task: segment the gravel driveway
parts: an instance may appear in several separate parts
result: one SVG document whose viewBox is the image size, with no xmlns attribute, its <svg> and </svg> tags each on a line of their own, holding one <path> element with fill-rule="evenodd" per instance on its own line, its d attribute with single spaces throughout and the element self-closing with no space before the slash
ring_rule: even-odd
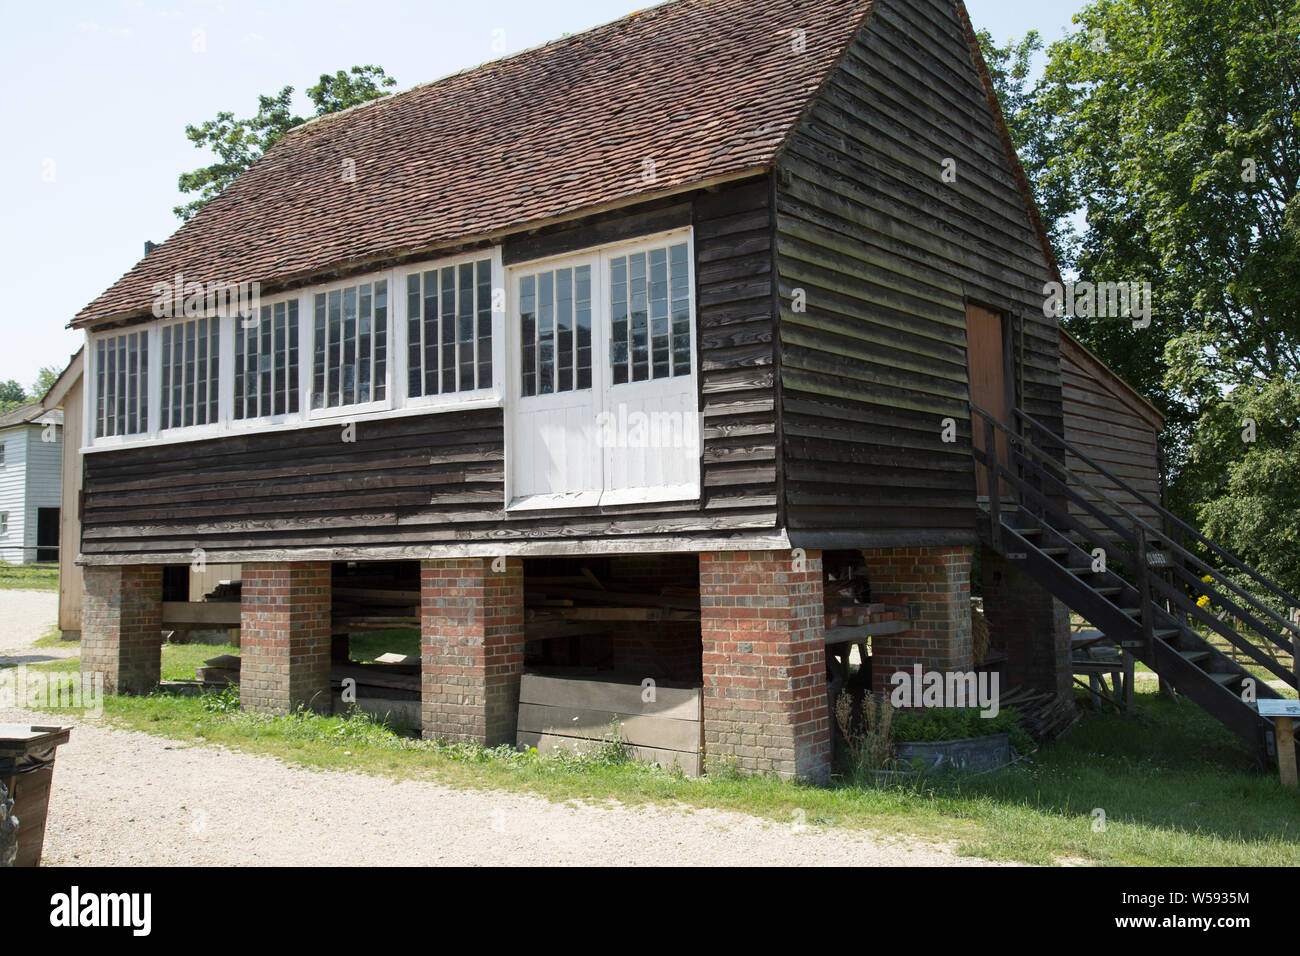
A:
<svg viewBox="0 0 1300 956">
<path fill-rule="evenodd" d="M 490 865 L 992 865 L 987 861 L 957 856 L 946 847 L 858 832 L 844 832 L 770 821 L 726 811 L 557 804 L 538 797 L 483 790 L 458 790 L 432 783 L 291 767 L 274 758 L 190 745 L 78 719 L 69 744 L 59 748 L 44 853 L 47 865 L 68 865 Z M 49 592 L 0 590 L 0 667 L 76 654 L 76 645 L 35 650 L 30 647 L 57 619 L 57 595 Z M 30 711 L 0 708 L 0 722 L 67 722 Z"/>
<path fill-rule="evenodd" d="M 986 861 L 960 857 L 947 848 L 868 834 L 803 827 L 723 811 L 558 804 L 536 797 L 490 791 L 458 790 L 432 783 L 290 767 L 273 758 L 187 745 L 137 732 L 78 722 L 70 741 L 58 753 L 45 849 L 47 865 L 354 865 L 377 866 L 432 864 L 489 865 L 583 864 L 588 865 L 991 865 Z M 31 711 L 0 710 L 0 722 L 41 720 Z"/>
<path fill-rule="evenodd" d="M 58 622 L 58 593 L 47 591 L 0 589 L 0 667 L 13 666 L 23 662 L 28 664 L 76 655 L 79 649 L 74 642 L 62 647 L 32 649 L 32 645 Z"/>
</svg>

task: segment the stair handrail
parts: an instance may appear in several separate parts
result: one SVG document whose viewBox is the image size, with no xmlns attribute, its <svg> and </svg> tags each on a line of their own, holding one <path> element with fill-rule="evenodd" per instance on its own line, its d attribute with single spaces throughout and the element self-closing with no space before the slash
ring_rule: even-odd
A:
<svg viewBox="0 0 1300 956">
<path fill-rule="evenodd" d="M 1009 428 L 990 413 L 972 401 L 968 403 L 973 412 L 1006 434 L 1013 443 L 1034 452 L 1034 457 L 1044 460 L 1064 475 L 1067 489 L 1071 478 L 1110 503 L 1137 526 L 1147 530 L 1171 550 L 1194 565 L 1195 569 L 1209 576 L 1246 601 L 1255 610 L 1290 631 L 1292 636 L 1289 642 L 1265 631 L 1261 636 L 1294 655 L 1300 645 L 1300 627 L 1279 615 L 1253 595 L 1243 590 L 1162 531 L 1114 500 L 1111 493 L 1103 492 L 1060 460 L 1056 459 L 1026 437 Z M 1060 444 L 1062 451 L 1072 454 L 1155 510 L 1191 532 L 1195 536 L 1257 578 L 1261 576 L 1227 552 L 1158 505 L 1065 440 L 1035 420 L 1021 409 L 1015 408 L 1015 412 L 1033 427 Z M 1262 582 L 1271 585 L 1274 591 L 1288 601 L 1295 601 L 1288 593 L 1267 579 Z M 1202 593 L 1211 593 L 1222 601 L 1233 603 L 1216 590 L 1202 585 Z"/>
<path fill-rule="evenodd" d="M 1163 518 L 1191 536 L 1234 568 L 1242 572 L 1286 602 L 1289 607 L 1300 607 L 1300 600 L 1280 586 L 1207 537 L 1100 464 L 1017 406 L 1014 413 L 1031 426 L 1060 444 L 1067 451 L 1146 505 Z M 1257 606 L 1300 639 L 1300 626 L 1279 615 L 1247 592 L 1243 591 L 1225 579 L 1213 568 L 1175 541 L 1168 534 L 1142 521 L 1146 526 L 1174 549 L 1192 560 L 1216 579 Z M 1116 502 L 1117 507 L 1130 514 L 1123 506 Z"/>
<path fill-rule="evenodd" d="M 1094 530 L 1088 532 L 1090 543 L 1106 545 L 1105 550 L 1118 556 L 1125 555 L 1122 544 L 1133 531 L 1124 529 L 1121 522 L 1106 513 L 1098 506 L 1071 489 L 1071 481 L 1091 491 L 1104 501 L 1111 501 L 1111 494 L 1096 487 L 1085 477 L 1077 473 L 1066 464 L 1021 435 L 1013 431 L 975 403 L 970 402 L 971 409 L 984 419 L 987 433 L 990 425 L 1006 433 L 1011 443 L 1022 448 L 1021 454 L 1049 465 L 1062 473 L 1053 477 L 1066 489 L 1066 494 L 1077 499 L 1078 504 L 1093 514 L 1094 518 L 1110 526 L 1109 531 L 1120 536 L 1111 538 Z M 1112 502 L 1136 527 L 1146 525 L 1140 517 L 1130 512 L 1121 503 Z M 1009 479 L 1015 481 L 1016 477 L 1000 465 L 999 469 L 1006 471 Z M 981 449 L 973 449 L 978 460 Z"/>
</svg>

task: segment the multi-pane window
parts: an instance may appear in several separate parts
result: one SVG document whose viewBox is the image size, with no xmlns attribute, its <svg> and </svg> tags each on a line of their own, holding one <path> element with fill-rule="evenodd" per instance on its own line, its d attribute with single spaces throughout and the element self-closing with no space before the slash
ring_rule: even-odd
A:
<svg viewBox="0 0 1300 956">
<path fill-rule="evenodd" d="M 688 375 L 691 371 L 690 295 L 687 244 L 683 242 L 610 259 L 611 359 L 613 384 Z"/>
<path fill-rule="evenodd" d="M 97 438 L 146 433 L 148 429 L 149 390 L 148 385 L 148 331 L 138 331 L 97 339 L 94 350 L 95 434 Z"/>
<path fill-rule="evenodd" d="M 492 316 L 491 259 L 484 259 L 410 274 L 407 278 L 408 397 L 419 397 L 489 388 L 492 383 L 492 353 L 491 330 Z"/>
<path fill-rule="evenodd" d="M 162 327 L 160 332 L 161 378 L 160 429 L 168 429 L 218 422 L 219 380 L 219 319 L 201 318 Z"/>
<path fill-rule="evenodd" d="M 519 286 L 519 309 L 521 329 L 522 396 L 530 396 L 590 388 L 592 384 L 592 338 L 591 265 L 583 265 L 536 273 L 522 277 Z"/>
<path fill-rule="evenodd" d="M 251 316 L 235 319 L 234 396 L 234 419 L 249 419 L 297 413 L 299 408 L 299 304 L 295 298 L 285 302 L 262 306 L 256 318 Z"/>
<path fill-rule="evenodd" d="M 314 352 L 312 408 L 331 408 L 381 401 L 386 397 L 388 324 L 388 281 L 380 280 L 345 287 L 314 295 Z"/>
</svg>

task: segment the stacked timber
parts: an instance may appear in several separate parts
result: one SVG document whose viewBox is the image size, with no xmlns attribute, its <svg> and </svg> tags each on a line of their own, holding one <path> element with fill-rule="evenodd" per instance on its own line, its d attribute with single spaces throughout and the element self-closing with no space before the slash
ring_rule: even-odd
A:
<svg viewBox="0 0 1300 956">
<path fill-rule="evenodd" d="M 223 688 L 230 685 L 239 683 L 240 675 L 241 657 L 232 655 L 221 655 L 216 657 L 206 660 L 202 666 L 196 667 L 196 679 L 205 687 L 218 687 Z"/>
<path fill-rule="evenodd" d="M 553 576 L 530 576 L 525 583 L 525 629 L 528 640 L 576 636 L 606 632 L 612 628 L 630 623 L 700 621 L 698 588 L 672 584 L 659 587 L 638 586 L 637 582 L 603 581 L 584 566 L 577 575 Z"/>
<path fill-rule="evenodd" d="M 420 594 L 418 586 L 413 588 L 397 586 L 391 579 L 377 579 L 373 581 L 352 577 L 336 583 L 332 589 L 332 608 L 333 630 L 337 633 L 368 630 L 386 630 L 398 628 L 418 627 L 420 623 Z"/>
<path fill-rule="evenodd" d="M 1059 736 L 1072 727 L 1079 719 L 1080 713 L 1071 697 L 1061 697 L 1052 693 L 1021 687 L 1006 691 L 1000 696 L 999 707 L 1015 707 L 1019 713 L 1019 724 L 1039 745 Z"/>
<path fill-rule="evenodd" d="M 346 681 L 353 681 L 356 697 L 371 697 L 395 700 L 419 700 L 421 688 L 421 670 L 419 660 L 408 663 L 334 663 L 331 667 L 331 686 L 336 693 L 344 689 Z"/>
</svg>

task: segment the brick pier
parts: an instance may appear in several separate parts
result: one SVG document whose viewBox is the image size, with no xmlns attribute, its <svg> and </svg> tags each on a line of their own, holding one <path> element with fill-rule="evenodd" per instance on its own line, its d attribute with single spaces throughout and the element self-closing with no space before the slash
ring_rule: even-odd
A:
<svg viewBox="0 0 1300 956">
<path fill-rule="evenodd" d="M 303 707 L 326 714 L 332 710 L 330 690 L 331 564 L 327 562 L 243 564 L 242 576 L 240 696 L 243 710 L 284 715 Z"/>
<path fill-rule="evenodd" d="M 831 741 L 825 670 L 824 615 L 821 553 L 816 551 L 709 552 L 700 555 L 700 588 L 704 699 L 705 759 L 709 770 L 733 760 L 739 770 L 826 781 L 830 771 Z"/>
<path fill-rule="evenodd" d="M 146 694 L 153 690 L 160 680 L 162 627 L 162 568 L 158 566 L 133 566 L 88 566 L 84 568 L 84 595 L 81 649 L 81 673 L 87 677 L 102 673 L 104 692 L 110 694 Z"/>
<path fill-rule="evenodd" d="M 865 549 L 863 553 L 873 595 L 897 597 L 919 606 L 919 616 L 912 620 L 908 608 L 904 608 L 904 618 L 912 621 L 912 629 L 898 635 L 872 637 L 872 690 L 878 694 L 891 689 L 890 676 L 897 671 L 910 671 L 917 662 L 927 671 L 971 671 L 974 665 L 970 603 L 970 579 L 973 549 L 968 546 Z"/>
<path fill-rule="evenodd" d="M 421 712 L 424 738 L 465 742 L 474 741 L 487 746 L 515 743 L 519 695 L 524 653 L 523 567 L 520 558 L 495 559 L 484 558 L 425 560 L 421 567 L 422 681 Z"/>
</svg>

